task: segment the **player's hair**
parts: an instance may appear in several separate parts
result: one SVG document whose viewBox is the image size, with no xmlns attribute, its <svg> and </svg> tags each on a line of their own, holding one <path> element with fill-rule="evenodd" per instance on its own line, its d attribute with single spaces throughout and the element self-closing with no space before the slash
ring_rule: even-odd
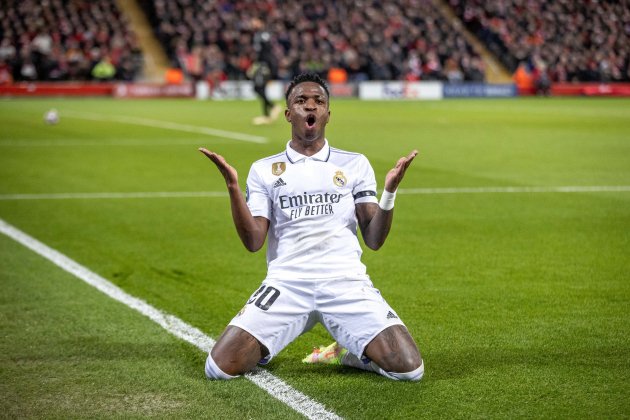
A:
<svg viewBox="0 0 630 420">
<path fill-rule="evenodd" d="M 325 91 L 328 98 L 330 97 L 328 87 L 326 83 L 317 73 L 310 72 L 306 72 L 298 75 L 293 78 L 288 87 L 285 96 L 287 103 L 290 94 L 293 89 L 298 85 L 305 82 L 313 82 L 319 84 Z"/>
</svg>

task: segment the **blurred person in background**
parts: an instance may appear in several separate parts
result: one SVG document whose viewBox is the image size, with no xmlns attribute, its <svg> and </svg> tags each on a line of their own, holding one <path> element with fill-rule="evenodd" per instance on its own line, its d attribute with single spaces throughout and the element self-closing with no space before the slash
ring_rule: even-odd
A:
<svg viewBox="0 0 630 420">
<path fill-rule="evenodd" d="M 97 64 L 92 68 L 91 75 L 94 80 L 101 81 L 108 81 L 113 79 L 116 74 L 116 69 L 112 63 L 109 55 L 105 54 Z"/>
<path fill-rule="evenodd" d="M 7 85 L 13 83 L 12 70 L 10 66 L 5 60 L 0 58 L 0 85 Z"/>
<path fill-rule="evenodd" d="M 254 89 L 260 100 L 262 107 L 263 114 L 253 119 L 254 125 L 268 124 L 276 120 L 281 113 L 282 109 L 279 105 L 275 105 L 267 96 L 266 89 L 268 82 L 275 77 L 276 69 L 276 64 L 271 49 L 271 34 L 264 27 L 263 23 L 258 19 L 253 19 L 251 25 L 252 29 L 256 31 L 253 40 L 254 49 L 257 57 L 256 60 L 247 71 L 247 76 L 253 81 Z"/>
</svg>

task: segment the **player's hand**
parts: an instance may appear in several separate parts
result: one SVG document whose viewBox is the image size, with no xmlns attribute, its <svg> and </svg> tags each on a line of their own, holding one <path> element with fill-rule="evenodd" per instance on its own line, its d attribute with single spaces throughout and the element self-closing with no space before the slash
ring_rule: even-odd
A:
<svg viewBox="0 0 630 420">
<path fill-rule="evenodd" d="M 199 151 L 209 158 L 217 167 L 221 173 L 225 180 L 226 184 L 228 188 L 233 187 L 238 187 L 238 175 L 236 169 L 229 165 L 225 159 L 220 155 L 214 152 L 208 150 L 204 148 L 199 148 Z"/>
<path fill-rule="evenodd" d="M 401 157 L 397 162 L 394 168 L 389 171 L 386 176 L 385 183 L 385 189 L 389 192 L 395 192 L 403 178 L 405 173 L 407 169 L 418 153 L 418 150 L 413 150 L 409 155 L 405 157 Z"/>
</svg>

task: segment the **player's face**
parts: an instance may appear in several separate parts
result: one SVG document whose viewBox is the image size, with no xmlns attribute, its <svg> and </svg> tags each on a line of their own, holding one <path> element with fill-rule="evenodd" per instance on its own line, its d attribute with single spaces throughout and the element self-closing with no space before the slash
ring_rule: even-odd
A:
<svg viewBox="0 0 630 420">
<path fill-rule="evenodd" d="M 323 87 L 317 83 L 313 82 L 303 82 L 293 88 L 288 99 L 288 108 L 285 112 L 286 120 L 292 124 L 292 134 L 294 139 L 304 141 L 310 142 L 324 138 L 325 127 L 329 120 L 330 115 L 328 98 Z"/>
</svg>

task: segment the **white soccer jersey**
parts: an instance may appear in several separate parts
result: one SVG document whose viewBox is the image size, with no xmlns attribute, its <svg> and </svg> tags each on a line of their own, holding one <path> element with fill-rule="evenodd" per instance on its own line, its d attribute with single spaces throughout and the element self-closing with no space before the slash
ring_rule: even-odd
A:
<svg viewBox="0 0 630 420">
<path fill-rule="evenodd" d="M 365 156 L 331 148 L 326 140 L 323 149 L 309 158 L 292 149 L 288 143 L 284 152 L 256 161 L 251 167 L 247 181 L 247 202 L 252 215 L 265 217 L 270 221 L 267 256 L 268 271 L 267 278 L 284 280 L 344 277 L 365 275 L 366 267 L 359 261 L 362 251 L 357 238 L 357 222 L 354 203 L 376 203 L 376 183 L 372 167 Z"/>
</svg>

